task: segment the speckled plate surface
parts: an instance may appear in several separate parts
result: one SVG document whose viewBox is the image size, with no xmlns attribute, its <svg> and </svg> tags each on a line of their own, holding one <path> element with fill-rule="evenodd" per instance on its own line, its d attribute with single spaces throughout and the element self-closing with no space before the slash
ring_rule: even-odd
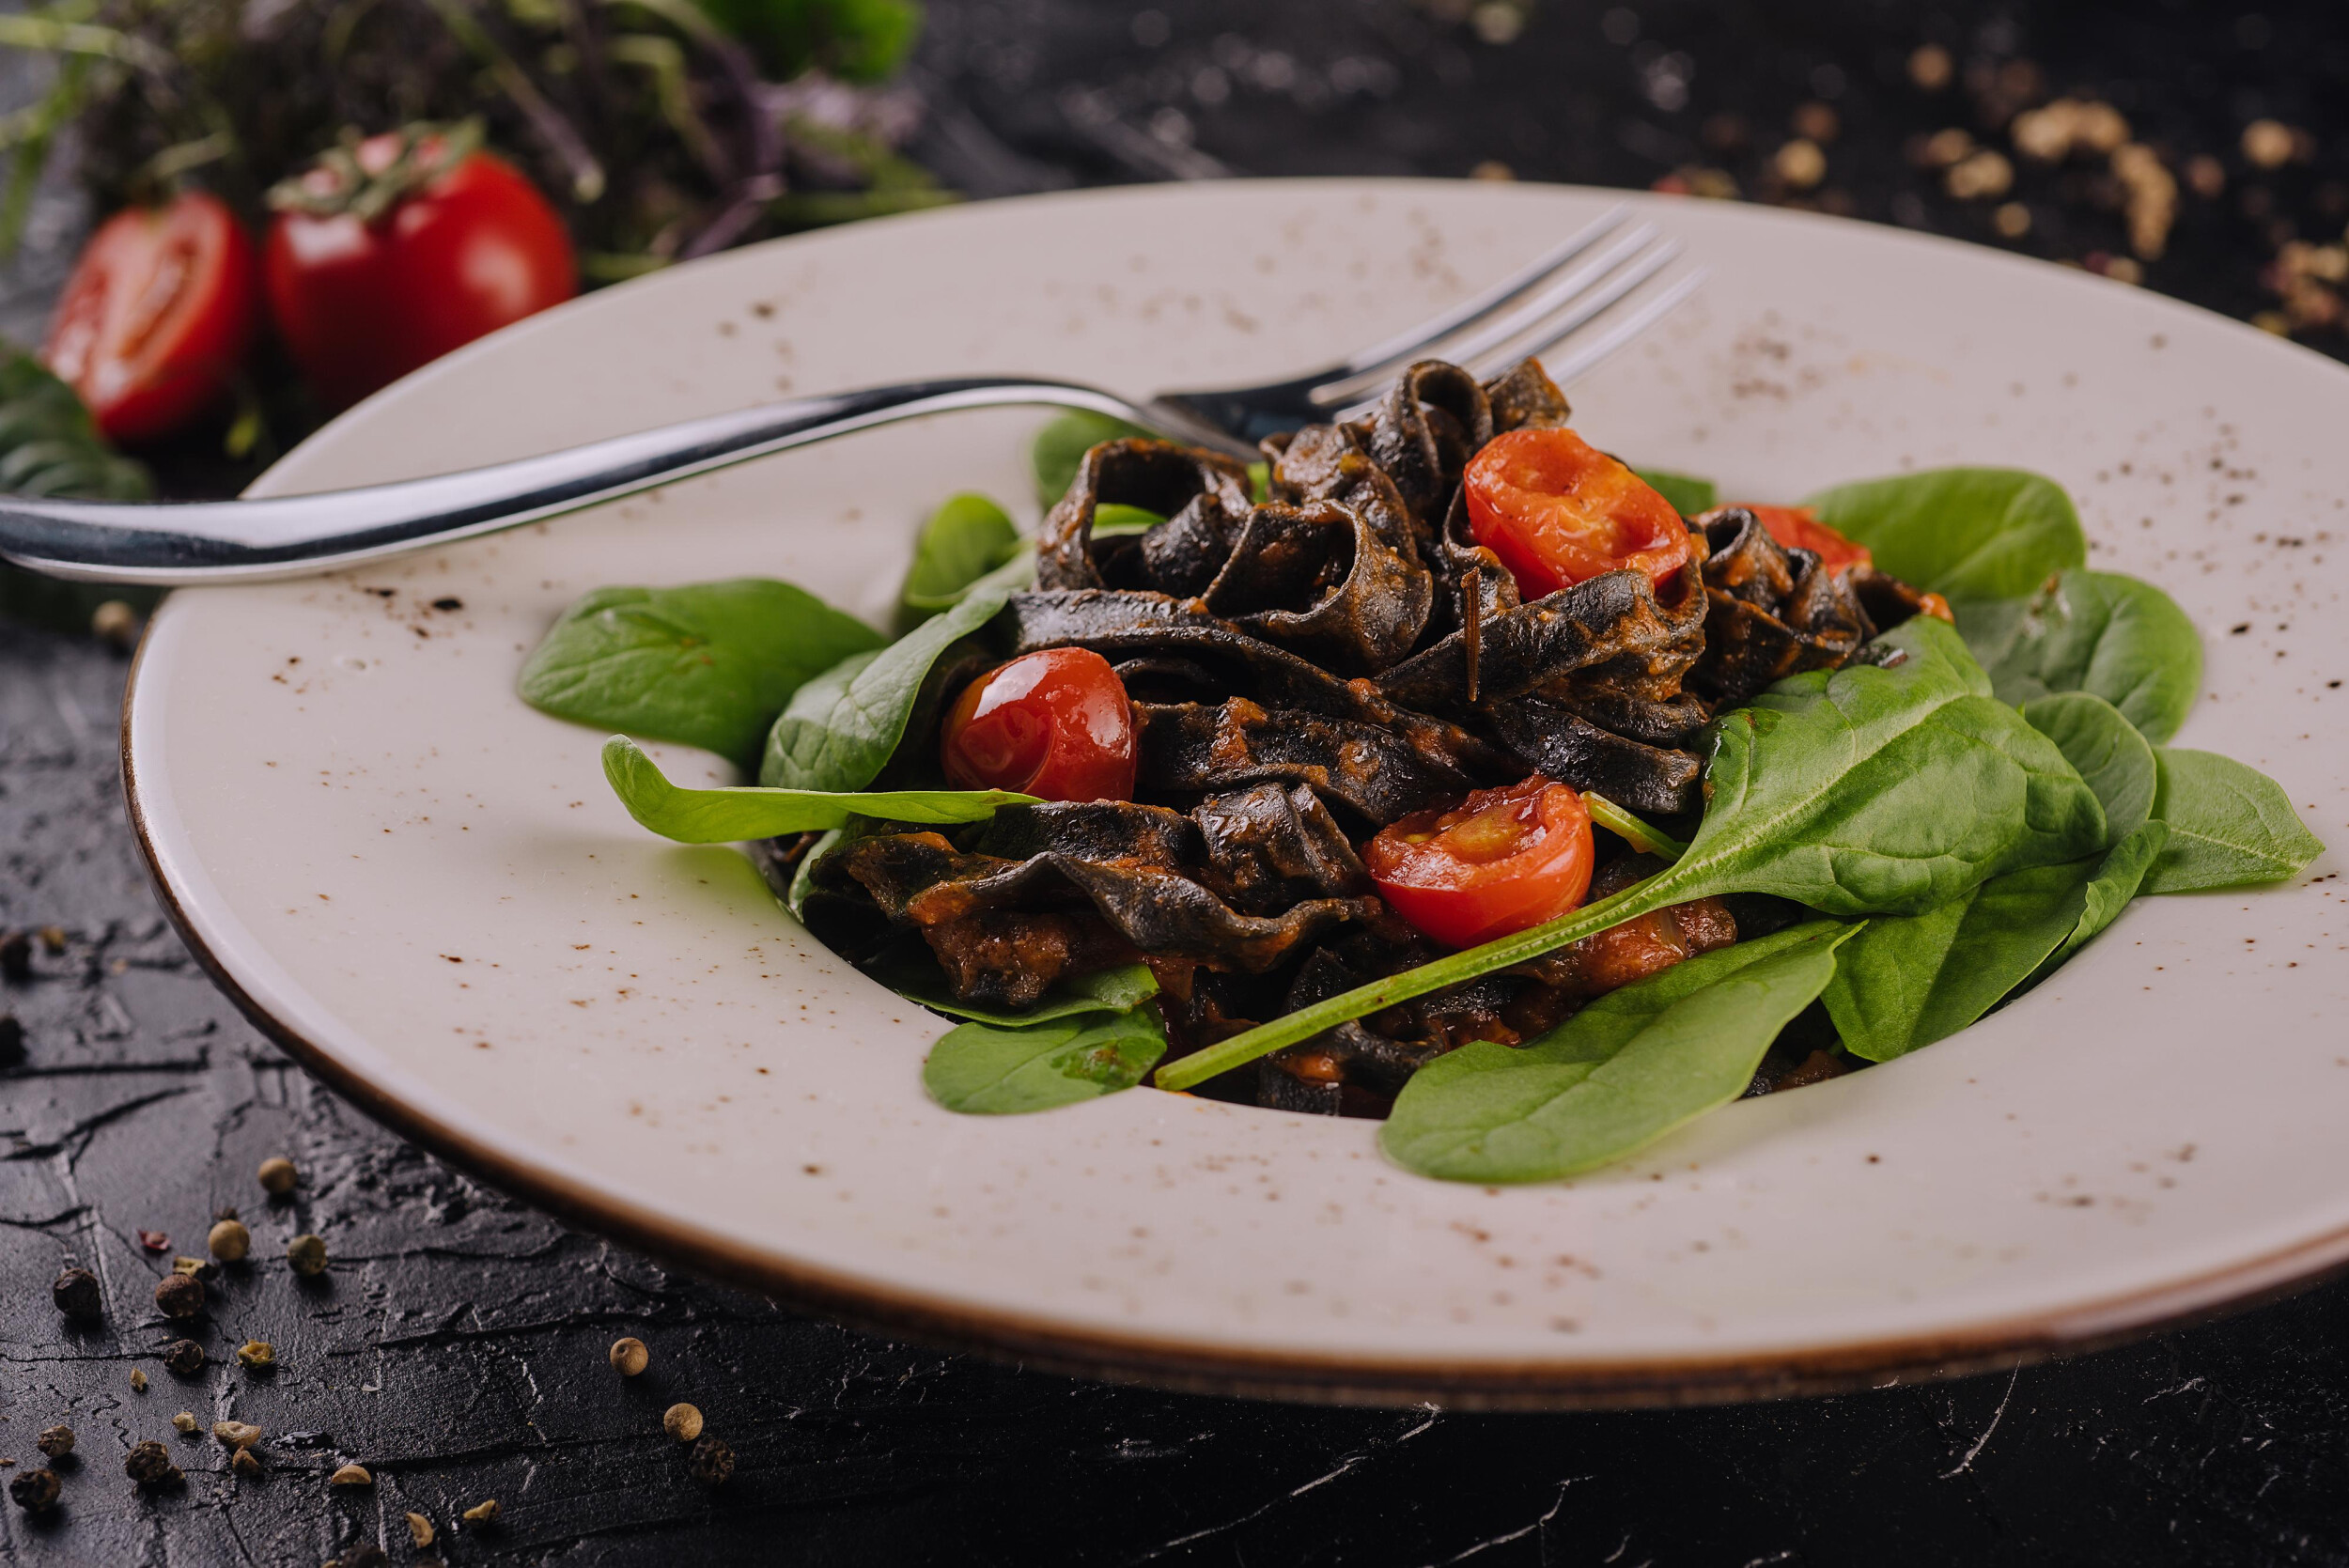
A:
<svg viewBox="0 0 2349 1568">
<path fill-rule="evenodd" d="M 1107 1375 L 1321 1397 L 1538 1404 L 1735 1397 L 1979 1367 L 2100 1342 L 2280 1288 L 2349 1260 L 2349 942 L 2329 855 L 2290 888 L 2141 902 L 2055 981 L 1961 1036 L 1888 1066 L 1714 1114 L 1623 1167 L 1559 1187 L 1497 1190 L 1417 1180 L 1380 1159 L 1371 1126 L 1139 1092 L 1037 1117 L 957 1118 L 926 1101 L 917 1067 L 940 1023 L 852 972 L 783 915 L 736 852 L 676 847 L 636 831 L 599 780 L 597 734 L 532 713 L 510 691 L 521 658 L 564 604 L 591 586 L 771 573 L 879 615 L 924 511 L 954 489 L 985 489 L 1033 513 L 1022 448 L 1042 416 L 1014 411 L 874 432 L 514 534 L 328 580 L 175 594 L 151 627 L 125 714 L 132 812 L 175 918 L 250 1013 L 315 1069 L 417 1140 L 595 1228 L 857 1321 Z M 2208 691 L 2180 737 L 2268 769 L 2328 843 L 2349 844 L 2348 370 L 2232 323 L 2092 277 L 1899 232 L 1749 208 L 1637 198 L 1717 268 L 1711 287 L 1664 330 L 1571 389 L 1582 428 L 1607 447 L 1765 500 L 1907 466 L 1970 460 L 2040 468 L 2074 489 L 2101 564 L 2148 575 L 2178 597 L 2208 638 Z M 757 247 L 599 294 L 475 346 L 354 410 L 271 472 L 274 492 L 438 472 L 799 391 L 993 369 L 1068 375 L 1140 390 L 1269 376 L 1393 330 L 1514 266 L 1614 196 L 1492 185 L 1335 181 L 1088 193 L 923 215 Z M 673 773 L 717 777 L 708 757 L 662 748 Z"/>
</svg>

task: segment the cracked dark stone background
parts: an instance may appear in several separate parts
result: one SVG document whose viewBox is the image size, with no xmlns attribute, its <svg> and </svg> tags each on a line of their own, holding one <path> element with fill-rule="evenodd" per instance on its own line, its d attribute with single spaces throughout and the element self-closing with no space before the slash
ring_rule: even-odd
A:
<svg viewBox="0 0 2349 1568">
<path fill-rule="evenodd" d="M 1532 1417 L 1285 1407 L 1100 1386 L 885 1342 L 687 1278 L 508 1201 L 377 1127 L 296 1069 L 215 994 L 159 914 L 122 815 L 115 738 L 125 660 L 89 637 L 0 623 L 0 928 L 63 930 L 0 995 L 25 1035 L 0 1068 L 0 1456 L 28 1467 L 39 1429 L 63 1421 L 80 1434 L 59 1511 L 44 1522 L 0 1509 L 0 1560 L 32 1565 L 315 1564 L 373 1541 L 397 1563 L 1003 1563 L 1950 1564 L 2349 1563 L 2349 1286 L 2339 1285 L 2128 1349 L 1967 1381 L 1735 1408 Z M 1165 0 L 1155 9 L 1066 0 L 937 1 L 914 81 L 931 106 L 917 153 L 974 196 L 1094 182 L 1243 174 L 1461 173 L 1492 160 L 1531 177 L 1643 187 L 1686 163 L 1720 166 L 1752 194 L 1797 104 L 1826 99 L 1843 122 L 1818 200 L 1860 215 L 1988 241 L 1990 203 L 1954 201 L 1904 155 L 1910 138 L 1968 119 L 1962 95 L 1919 92 L 1904 62 L 1925 40 L 1968 60 L 2035 60 L 2051 88 L 2103 95 L 2174 161 L 2207 151 L 2231 174 L 2223 198 L 2187 201 L 2146 284 L 2245 316 L 2276 303 L 2262 272 L 2285 239 L 2337 240 L 2349 196 L 2349 46 L 2337 5 L 2256 15 L 2185 3 L 1927 10 L 1896 4 L 1541 4 L 1513 42 L 1480 40 L 1477 15 L 1396 0 Z M 259 1261 L 213 1281 L 199 1374 L 167 1373 L 152 1284 L 227 1205 L 243 1213 Z M 2119 221 L 2085 174 L 2025 172 L 2032 228 L 2014 248 L 2074 259 L 2123 249 Z M 83 218 L 63 188 L 47 193 L 0 299 L 0 331 L 34 336 Z M 694 1485 L 659 1415 L 675 1399 L 698 1404 L 740 1467 L 714 1497 Z M 233 1476 L 218 1442 L 171 1430 L 178 1410 L 264 1425 L 262 1479 Z M 2311 133 L 2307 162 L 2260 176 L 2235 151 L 2244 124 L 2269 115 Z M 69 1327 L 46 1288 L 68 1261 L 97 1271 L 107 1299 L 102 1324 Z M 121 1473 L 132 1442 L 161 1438 L 187 1475 L 184 1488 L 141 1497 Z M 286 1240 L 306 1229 L 327 1239 L 333 1265 L 305 1283 L 281 1262 Z M 624 1383 L 604 1358 L 623 1332 L 651 1346 L 651 1371 Z M 303 1172 L 288 1199 L 267 1199 L 253 1172 L 281 1152 Z M 231 1353 L 247 1338 L 275 1344 L 275 1373 L 238 1370 Z M 328 1490 L 325 1475 L 352 1460 L 373 1470 L 372 1490 Z M 401 1514 L 417 1510 L 441 1532 L 429 1552 L 412 1550 Z M 505 1511 L 494 1528 L 459 1525 L 458 1511 L 494 1496 Z M 1698 130 L 1724 111 L 1741 116 L 1745 142 Z"/>
</svg>

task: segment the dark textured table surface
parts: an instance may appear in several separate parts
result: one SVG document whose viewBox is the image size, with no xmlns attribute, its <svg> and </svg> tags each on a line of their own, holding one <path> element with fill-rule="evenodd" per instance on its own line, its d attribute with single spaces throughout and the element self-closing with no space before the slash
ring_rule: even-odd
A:
<svg viewBox="0 0 2349 1568">
<path fill-rule="evenodd" d="M 21 1476 L 51 1423 L 77 1430 L 60 1510 L 41 1520 L 0 1511 L 0 1559 L 32 1564 L 317 1563 L 379 1542 L 395 1562 L 1221 1563 L 1225 1564 L 2349 1563 L 2349 1286 L 2339 1285 L 2128 1349 L 1967 1381 L 1752 1407 L 1537 1417 L 1283 1407 L 1092 1385 L 883 1342 L 679 1276 L 490 1192 L 366 1121 L 280 1056 L 210 988 L 159 914 L 121 814 L 115 728 L 125 662 L 94 639 L 0 625 L 0 929 L 56 930 L 0 994 L 24 1039 L 0 1034 L 0 1453 Z M 932 107 L 917 153 L 975 195 L 1106 180 L 1268 173 L 1465 173 L 1736 189 L 2080 261 L 2344 349 L 2326 277 L 2349 198 L 2349 35 L 2335 6 L 2258 15 L 2182 4 L 1924 11 L 1898 4 L 1540 6 L 1166 0 L 1154 9 L 1067 0 L 939 1 L 916 80 Z M 2129 195 L 2097 161 L 2013 166 L 2014 189 L 1954 196 L 1921 139 L 1952 127 L 2003 147 L 1999 101 L 2068 92 L 2113 103 L 2185 183 L 2158 256 L 2131 255 Z M 153 1284 L 227 1206 L 241 1210 L 262 1263 L 212 1280 L 198 1374 L 167 1372 Z M 675 1399 L 696 1404 L 739 1461 L 723 1489 L 698 1487 L 659 1418 Z M 103 1320 L 72 1326 L 51 1307 L 48 1282 L 70 1261 L 101 1281 Z M 56 265 L 37 247 L 0 306 L 0 326 L 31 332 Z M 185 1485 L 141 1495 L 123 1476 L 125 1452 L 150 1437 L 169 1448 Z M 225 1418 L 263 1425 L 258 1478 L 234 1473 L 208 1427 Z M 323 1235 L 332 1265 L 305 1282 L 279 1261 L 288 1237 Z M 622 1333 L 650 1345 L 651 1370 L 623 1382 L 604 1356 Z M 272 1200 L 253 1172 L 278 1153 L 298 1163 L 299 1188 Z M 2266 168 L 2245 127 L 2270 116 L 2294 132 Z M 1781 147 L 1799 128 L 1826 153 L 1813 183 Z M 1945 45 L 1957 79 L 1937 91 L 1912 50 Z M 245 1340 L 274 1345 L 274 1372 L 234 1364 Z M 328 1473 L 356 1461 L 373 1487 L 329 1488 Z M 401 1515 L 414 1510 L 440 1536 L 418 1550 Z M 462 1524 L 459 1511 L 495 1497 L 495 1525 Z"/>
</svg>

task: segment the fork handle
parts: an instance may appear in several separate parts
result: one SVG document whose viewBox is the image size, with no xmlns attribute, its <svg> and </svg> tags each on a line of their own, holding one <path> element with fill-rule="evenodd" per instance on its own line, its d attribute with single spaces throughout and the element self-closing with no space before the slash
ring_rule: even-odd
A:
<svg viewBox="0 0 2349 1568">
<path fill-rule="evenodd" d="M 47 575 L 92 582 L 168 585 L 306 575 L 555 517 L 679 479 L 858 430 L 934 413 L 1009 406 L 1050 406 L 1088 411 L 1154 427 L 1167 426 L 1168 413 L 1080 383 L 1019 378 L 925 380 L 782 400 L 490 466 L 419 479 L 287 497 L 190 503 L 121 503 L 0 496 L 0 559 Z M 1190 439 L 1218 439 L 1214 433 L 1185 430 Z"/>
</svg>

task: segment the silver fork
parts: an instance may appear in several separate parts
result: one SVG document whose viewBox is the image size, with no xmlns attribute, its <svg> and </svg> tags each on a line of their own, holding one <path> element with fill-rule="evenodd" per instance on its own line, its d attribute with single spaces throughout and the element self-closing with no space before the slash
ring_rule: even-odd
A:
<svg viewBox="0 0 2349 1568">
<path fill-rule="evenodd" d="M 929 380 L 787 399 L 491 466 L 414 480 L 288 497 L 194 503 L 120 503 L 0 496 L 0 559 L 53 576 L 105 582 L 179 584 L 302 576 L 552 518 L 702 473 L 884 424 L 952 411 L 1007 406 L 1052 406 L 1105 413 L 1181 440 L 1252 458 L 1260 436 L 1364 411 L 1383 381 L 1420 358 L 1446 357 L 1486 377 L 1517 359 L 1577 339 L 1565 355 L 1544 362 L 1556 380 L 1566 382 L 1609 357 L 1683 302 L 1703 281 L 1701 268 L 1660 281 L 1682 247 L 1619 206 L 1522 269 L 1459 304 L 1320 371 L 1268 385 L 1160 394 L 1140 402 L 1076 382 L 1013 377 Z"/>
</svg>

